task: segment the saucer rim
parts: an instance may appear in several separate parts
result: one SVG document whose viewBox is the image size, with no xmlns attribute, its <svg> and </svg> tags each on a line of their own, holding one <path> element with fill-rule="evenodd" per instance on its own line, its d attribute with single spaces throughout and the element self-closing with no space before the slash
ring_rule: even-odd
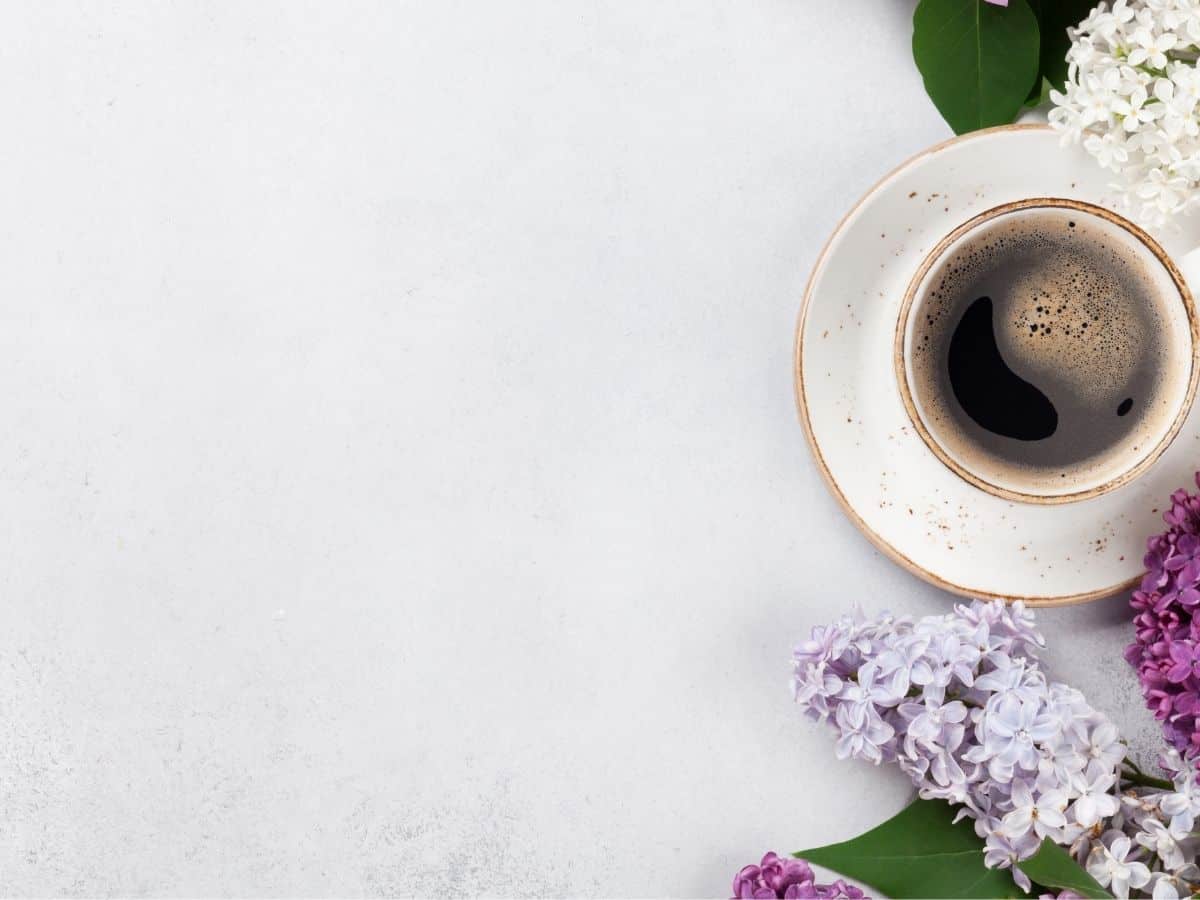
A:
<svg viewBox="0 0 1200 900">
<path fill-rule="evenodd" d="M 961 596 L 1018 602 L 1037 607 L 1056 607 L 1080 604 L 1108 597 L 1136 586 L 1143 576 L 1139 575 L 1113 585 L 1073 594 L 1023 596 L 991 592 L 954 583 L 924 568 L 907 557 L 871 528 L 847 500 L 828 467 L 812 428 L 803 376 L 804 331 L 815 283 L 825 266 L 835 241 L 843 232 L 850 219 L 887 183 L 914 164 L 955 145 L 1000 133 L 1023 131 L 1050 131 L 1050 126 L 1038 123 L 1016 123 L 993 127 L 955 136 L 930 146 L 909 157 L 891 169 L 868 188 L 840 219 L 827 238 L 812 267 L 804 289 L 794 335 L 793 362 L 793 384 L 799 420 L 819 472 L 827 488 L 852 523 L 873 545 L 896 564 L 930 584 Z"/>
</svg>

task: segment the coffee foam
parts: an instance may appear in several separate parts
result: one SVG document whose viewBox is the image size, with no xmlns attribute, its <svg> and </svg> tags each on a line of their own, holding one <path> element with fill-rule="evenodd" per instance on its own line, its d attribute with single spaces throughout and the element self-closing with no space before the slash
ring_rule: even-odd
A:
<svg viewBox="0 0 1200 900">
<path fill-rule="evenodd" d="M 1070 209 L 1040 208 L 1001 216 L 959 243 L 929 271 L 912 313 L 910 383 L 927 428 L 953 458 L 991 483 L 1022 485 L 1034 491 L 1072 492 L 1151 452 L 1173 422 L 1191 370 L 1187 347 L 1173 336 L 1179 327 L 1178 294 L 1162 276 L 1161 265 L 1140 242 L 1093 215 Z M 1046 394 L 1059 414 L 1057 431 L 1042 441 L 1024 441 L 998 435 L 979 426 L 961 407 L 953 394 L 946 362 L 950 340 L 967 307 L 985 295 L 992 300 L 992 324 L 999 353 L 1011 371 Z"/>
</svg>

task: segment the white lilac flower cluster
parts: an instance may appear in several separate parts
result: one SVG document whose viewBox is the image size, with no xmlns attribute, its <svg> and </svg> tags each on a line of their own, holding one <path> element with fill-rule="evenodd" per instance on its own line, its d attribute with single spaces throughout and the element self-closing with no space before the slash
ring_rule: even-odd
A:
<svg viewBox="0 0 1200 900">
<path fill-rule="evenodd" d="M 1171 781 L 1148 786 L 1144 783 L 1157 781 L 1138 771 L 1126 772 L 1121 778 L 1131 780 L 1120 795 L 1121 805 L 1116 815 L 1106 822 L 1100 836 L 1077 840 L 1071 848 L 1090 874 L 1117 896 L 1149 896 L 1165 899 L 1191 897 L 1200 887 L 1200 868 L 1195 864 L 1200 845 L 1193 833 L 1200 810 L 1200 791 L 1194 766 L 1172 748 L 1163 753 L 1159 762 Z"/>
<path fill-rule="evenodd" d="M 1060 131 L 1065 143 L 1080 143 L 1105 168 L 1119 176 L 1114 188 L 1133 215 L 1149 226 L 1163 225 L 1171 214 L 1191 211 L 1200 201 L 1200 72 L 1196 69 L 1200 48 L 1200 0 L 1115 0 L 1100 3 L 1079 26 L 1071 31 L 1072 44 L 1068 54 L 1069 76 L 1064 93 L 1051 91 L 1050 124 Z"/>
<path fill-rule="evenodd" d="M 1067 847 L 1095 878 L 1118 897 L 1153 893 L 1154 897 L 1189 896 L 1200 878 L 1193 861 L 1200 844 L 1190 836 L 1200 805 L 1194 770 L 1174 755 L 1165 759 L 1174 786 L 1122 766 L 1127 751 L 1113 722 L 1090 706 L 1078 690 L 1046 679 L 1036 658 L 1045 641 L 1022 604 L 973 602 L 950 613 L 916 620 L 886 615 L 867 621 L 850 620 L 814 629 L 811 639 L 795 648 L 793 689 L 807 716 L 830 724 L 837 734 L 837 757 L 897 763 L 925 798 L 938 798 L 961 806 L 959 816 L 970 816 L 984 845 L 987 866 L 1012 868 L 1015 880 L 1028 892 L 1031 883 L 1016 865 L 1036 852 L 1044 838 Z"/>
</svg>

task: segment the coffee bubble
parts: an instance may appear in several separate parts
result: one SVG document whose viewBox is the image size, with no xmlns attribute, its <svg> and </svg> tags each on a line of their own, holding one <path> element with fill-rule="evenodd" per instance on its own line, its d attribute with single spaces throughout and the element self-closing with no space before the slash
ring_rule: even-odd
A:
<svg viewBox="0 0 1200 900">
<path fill-rule="evenodd" d="M 1152 451 L 1175 418 L 1191 372 L 1190 340 L 1180 340 L 1180 294 L 1155 256 L 1139 241 L 1105 220 L 1076 209 L 1038 207 L 1000 216 L 962 238 L 926 273 L 921 294 L 914 302 L 909 333 L 908 383 L 927 429 L 946 452 L 971 471 L 986 473 L 1001 483 L 1029 484 L 1039 490 L 1068 491 L 1091 483 L 1102 473 Z"/>
</svg>

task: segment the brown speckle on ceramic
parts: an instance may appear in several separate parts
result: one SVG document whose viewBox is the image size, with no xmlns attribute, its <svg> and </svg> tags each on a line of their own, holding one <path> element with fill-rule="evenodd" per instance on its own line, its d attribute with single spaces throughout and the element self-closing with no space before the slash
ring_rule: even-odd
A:
<svg viewBox="0 0 1200 900">
<path fill-rule="evenodd" d="M 953 227 L 954 208 L 909 200 L 961 193 L 992 205 L 1033 196 L 1061 196 L 1070 184 L 1084 201 L 1103 203 L 1108 191 L 1103 173 L 1069 148 L 1061 151 L 1053 134 L 1040 126 L 1011 126 L 951 140 L 920 155 L 883 180 L 844 219 L 819 257 L 807 287 L 796 334 L 796 389 L 800 418 L 821 474 L 850 518 L 886 555 L 915 574 L 950 591 L 971 596 L 1023 599 L 1035 605 L 1081 602 L 1114 593 L 1138 580 L 1144 536 L 1162 528 L 1154 502 L 1191 478 L 1193 441 L 1178 441 L 1138 480 L 1084 503 L 1033 505 L 985 493 L 954 475 L 930 451 L 908 421 L 892 366 L 891 341 L 904 289 L 925 252 L 923 248 L 881 246 L 880 236 L 903 232 L 938 237 Z M 1200 437 L 1200 418 L 1189 417 L 1180 434 Z M 882 252 L 887 261 L 871 267 L 869 259 Z M 1164 238 L 1168 253 L 1181 249 Z M 835 328 L 848 320 L 862 327 Z M 845 303 L 854 298 L 848 318 Z"/>
</svg>

